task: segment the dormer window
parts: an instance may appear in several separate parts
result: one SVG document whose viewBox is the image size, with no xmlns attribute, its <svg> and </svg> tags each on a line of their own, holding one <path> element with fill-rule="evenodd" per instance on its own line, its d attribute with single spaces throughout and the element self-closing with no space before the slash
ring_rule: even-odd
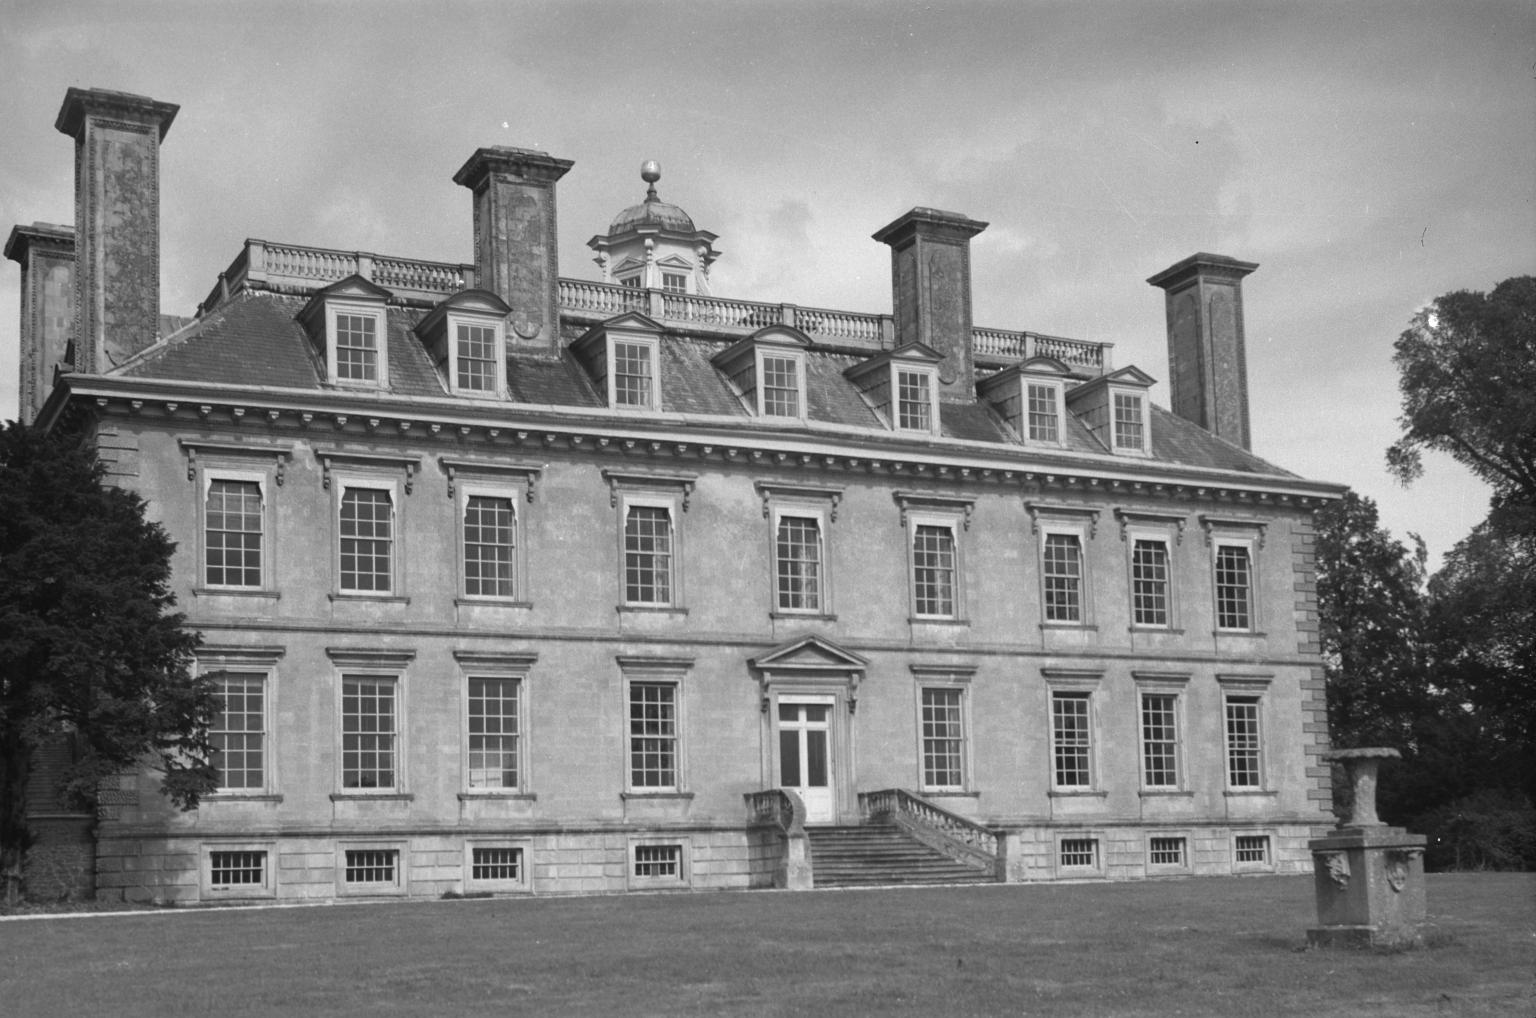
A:
<svg viewBox="0 0 1536 1018">
<path fill-rule="evenodd" d="M 1115 451 L 1147 453 L 1145 411 L 1145 397 L 1141 393 L 1113 391 L 1113 444 Z"/>
<path fill-rule="evenodd" d="M 334 341 L 332 345 L 332 374 L 337 382 L 355 382 L 370 385 L 381 385 L 381 361 L 380 352 L 381 316 L 376 312 L 361 312 L 330 308 L 329 315 L 331 322 L 330 334 Z"/>
<path fill-rule="evenodd" d="M 1042 444 L 1059 445 L 1062 440 L 1062 388 L 1060 383 L 1032 382 L 1026 384 L 1026 399 L 1027 409 L 1025 437 L 1030 444 Z"/>
<path fill-rule="evenodd" d="M 325 357 L 328 381 L 339 386 L 367 388 L 387 388 L 389 384 L 386 303 L 391 293 L 358 275 L 352 275 L 315 293 L 298 315 L 298 320 Z"/>
<path fill-rule="evenodd" d="M 611 343 L 609 400 L 611 405 L 649 409 L 657 409 L 655 362 L 658 344 L 655 339 L 612 339 Z"/>
<path fill-rule="evenodd" d="M 1070 407 L 1088 429 L 1112 453 L 1118 455 L 1151 456 L 1150 407 L 1147 390 L 1155 382 L 1152 378 L 1133 366 L 1128 366 L 1075 387 L 1067 396 Z"/>
<path fill-rule="evenodd" d="M 895 423 L 898 430 L 932 432 L 935 416 L 933 374 L 931 370 L 911 369 L 898 367 L 895 371 L 897 398 L 896 402 Z"/>
<path fill-rule="evenodd" d="M 456 395 L 499 399 L 506 390 L 506 341 L 505 320 L 510 308 L 494 294 L 481 290 L 465 290 L 453 295 L 443 301 L 419 323 L 415 330 L 438 367 L 450 391 Z"/>
<path fill-rule="evenodd" d="M 609 406 L 615 409 L 658 411 L 662 408 L 659 325 L 639 312 L 629 312 L 595 326 L 571 345 L 571 349 L 587 370 L 598 390 L 605 395 Z"/>
<path fill-rule="evenodd" d="M 872 408 L 887 419 L 894 430 L 913 433 L 938 434 L 940 430 L 938 394 L 938 365 L 941 359 L 935 351 L 921 344 L 912 343 L 891 352 L 880 354 L 846 370 L 845 374 L 859 389 Z"/>
<path fill-rule="evenodd" d="M 809 338 L 797 329 L 770 325 L 714 356 L 711 361 L 726 375 L 737 394 L 750 411 L 763 418 L 803 419 L 806 415 L 806 349 L 810 344 Z"/>
<path fill-rule="evenodd" d="M 797 418 L 803 415 L 804 362 L 802 354 L 773 353 L 758 351 L 758 367 L 760 410 L 763 416 L 788 417 Z"/>
<path fill-rule="evenodd" d="M 1070 373 L 1066 365 L 1053 357 L 1037 356 L 979 381 L 977 386 L 980 397 L 991 405 L 1023 443 L 1030 446 L 1063 447 L 1066 441 L 1065 386 Z"/>
</svg>

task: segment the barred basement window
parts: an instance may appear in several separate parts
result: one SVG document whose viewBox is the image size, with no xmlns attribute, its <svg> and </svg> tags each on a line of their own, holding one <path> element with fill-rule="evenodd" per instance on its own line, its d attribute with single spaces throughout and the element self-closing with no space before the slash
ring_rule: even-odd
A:
<svg viewBox="0 0 1536 1018">
<path fill-rule="evenodd" d="M 1072 534 L 1051 533 L 1046 535 L 1043 555 L 1044 603 L 1045 620 L 1049 622 L 1082 622 L 1082 560 L 1080 537 Z"/>
<path fill-rule="evenodd" d="M 472 852 L 471 876 L 473 881 L 521 881 L 522 857 L 522 848 L 497 846 L 495 847 L 473 847 Z"/>
<path fill-rule="evenodd" d="M 395 885 L 396 880 L 398 849 L 347 849 L 345 853 L 344 879 L 347 884 Z"/>
<path fill-rule="evenodd" d="M 1185 839 L 1180 837 L 1152 837 L 1149 843 L 1149 864 L 1156 866 L 1185 866 Z"/>
<path fill-rule="evenodd" d="M 1215 585 L 1218 628 L 1226 630 L 1246 630 L 1252 628 L 1252 574 L 1248 548 L 1237 545 L 1221 545 L 1217 548 L 1215 566 Z"/>
<path fill-rule="evenodd" d="M 1098 856 L 1098 839 L 1088 838 L 1065 838 L 1060 843 L 1059 865 L 1063 868 L 1097 868 Z"/>
<path fill-rule="evenodd" d="M 1167 545 L 1161 541 L 1137 539 L 1134 544 L 1132 563 L 1133 601 L 1133 621 L 1136 626 L 1169 626 L 1169 605 L 1168 590 L 1169 578 Z"/>
<path fill-rule="evenodd" d="M 209 853 L 210 865 L 210 887 L 215 890 L 226 890 L 244 887 L 261 887 L 265 885 L 267 855 L 266 851 L 213 851 Z"/>
<path fill-rule="evenodd" d="M 1238 835 L 1235 840 L 1235 858 L 1237 863 L 1260 864 L 1268 864 L 1270 859 L 1269 840 L 1268 835 Z"/>
<path fill-rule="evenodd" d="M 642 878 L 660 878 L 681 879 L 681 869 L 682 846 L 676 844 L 670 845 L 638 845 L 634 847 L 634 865 L 633 876 Z"/>
</svg>

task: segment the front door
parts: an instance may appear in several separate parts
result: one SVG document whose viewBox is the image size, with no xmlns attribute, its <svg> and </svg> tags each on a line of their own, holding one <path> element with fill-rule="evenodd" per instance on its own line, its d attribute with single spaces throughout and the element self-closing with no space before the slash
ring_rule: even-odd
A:
<svg viewBox="0 0 1536 1018">
<path fill-rule="evenodd" d="M 790 699 L 781 697 L 779 701 L 779 787 L 794 789 L 802 798 L 809 823 L 832 823 L 836 817 L 835 793 L 832 781 L 831 741 L 831 717 L 834 704 L 831 698 Z"/>
</svg>

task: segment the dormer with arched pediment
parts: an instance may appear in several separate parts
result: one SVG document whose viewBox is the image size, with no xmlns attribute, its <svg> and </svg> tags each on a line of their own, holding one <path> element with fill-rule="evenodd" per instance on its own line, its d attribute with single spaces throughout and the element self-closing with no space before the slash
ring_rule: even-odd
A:
<svg viewBox="0 0 1536 1018">
<path fill-rule="evenodd" d="M 607 320 L 592 328 L 571 344 L 570 349 L 587 371 L 598 391 L 604 394 L 608 406 L 615 409 L 657 411 L 661 410 L 660 343 L 661 326 L 651 318 L 638 312 L 629 312 Z"/>
<path fill-rule="evenodd" d="M 1066 444 L 1065 396 L 1066 385 L 1074 381 L 1070 368 L 1058 359 L 1044 355 L 1033 357 L 999 371 L 977 383 L 978 394 L 983 401 L 992 406 L 1024 445 L 1061 449 Z"/>
<path fill-rule="evenodd" d="M 866 400 L 896 431 L 932 435 L 940 434 L 939 401 L 939 367 L 944 357 L 923 343 L 909 343 L 894 350 L 883 352 L 845 370 L 844 374 L 860 391 Z"/>
<path fill-rule="evenodd" d="M 1077 386 L 1067 393 L 1068 407 L 1111 452 L 1118 455 L 1147 457 L 1152 454 L 1150 427 L 1150 402 L 1148 390 L 1156 382 L 1153 378 L 1134 366 L 1128 366 Z"/>
<path fill-rule="evenodd" d="M 771 326 L 759 330 L 715 355 L 711 361 L 727 377 L 734 391 L 752 413 L 764 418 L 804 419 L 806 415 L 806 351 L 811 345 L 811 339 L 798 329 L 786 326 Z"/>
<path fill-rule="evenodd" d="M 594 236 L 588 243 L 602 272 L 603 282 L 686 295 L 709 295 L 708 277 L 710 266 L 720 253 L 712 247 L 717 235 L 697 228 L 689 215 L 679 207 L 660 200 L 655 185 L 660 178 L 660 166 L 652 160 L 642 165 L 641 177 L 649 185 L 645 200 L 622 211 L 612 220 L 608 233 Z"/>
<path fill-rule="evenodd" d="M 512 309 L 495 294 L 480 288 L 457 292 L 441 302 L 423 318 L 414 331 L 431 356 L 451 393 L 472 397 L 499 399 L 506 395 L 506 320 Z"/>
<path fill-rule="evenodd" d="M 391 292 L 354 273 L 316 292 L 296 316 L 326 361 L 326 381 L 338 386 L 384 390 L 389 387 L 386 306 L 391 296 Z"/>
</svg>

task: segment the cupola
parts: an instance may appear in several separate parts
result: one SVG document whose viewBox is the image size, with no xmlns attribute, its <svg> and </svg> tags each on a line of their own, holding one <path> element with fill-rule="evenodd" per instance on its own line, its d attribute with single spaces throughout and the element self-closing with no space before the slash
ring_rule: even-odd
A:
<svg viewBox="0 0 1536 1018">
<path fill-rule="evenodd" d="M 603 273 L 603 282 L 686 295 L 707 295 L 709 267 L 720 254 L 712 247 L 717 235 L 697 229 L 691 217 L 680 207 L 660 200 L 656 185 L 662 175 L 658 162 L 648 161 L 641 166 L 641 179 L 647 183 L 646 199 L 621 211 L 611 222 L 608 234 L 595 236 L 588 242 Z"/>
</svg>

